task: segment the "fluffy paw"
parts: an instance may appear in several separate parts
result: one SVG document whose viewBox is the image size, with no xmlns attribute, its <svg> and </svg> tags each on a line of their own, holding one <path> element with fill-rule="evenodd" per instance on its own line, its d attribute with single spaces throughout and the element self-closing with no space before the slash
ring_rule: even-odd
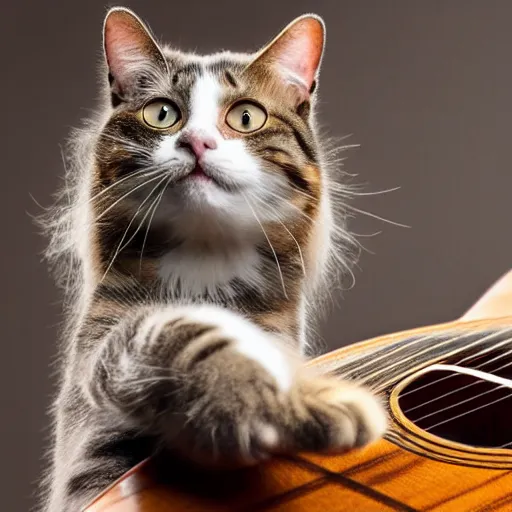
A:
<svg viewBox="0 0 512 512">
<path fill-rule="evenodd" d="M 276 453 L 308 451 L 335 453 L 366 444 L 382 436 L 386 428 L 386 415 L 378 400 L 369 392 L 352 384 L 338 380 L 305 375 L 295 360 L 271 336 L 241 317 L 215 308 L 200 308 L 194 310 L 178 323 L 185 329 L 198 324 L 212 327 L 184 350 L 177 359 L 175 369 L 184 377 L 182 387 L 186 422 L 172 444 L 187 458 L 204 465 L 229 466 L 253 464 Z"/>
<path fill-rule="evenodd" d="M 335 453 L 355 447 L 359 447 L 378 439 L 384 434 L 387 426 L 387 417 L 383 407 L 377 398 L 368 391 L 351 383 L 330 378 L 312 378 L 298 381 L 290 393 L 292 417 L 292 423 L 288 427 L 288 435 L 291 442 L 290 448 L 294 450 L 316 451 L 320 452 Z"/>
</svg>

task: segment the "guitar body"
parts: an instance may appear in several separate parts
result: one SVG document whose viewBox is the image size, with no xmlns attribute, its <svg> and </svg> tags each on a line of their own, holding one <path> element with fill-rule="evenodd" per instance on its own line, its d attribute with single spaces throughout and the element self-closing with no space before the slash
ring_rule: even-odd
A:
<svg viewBox="0 0 512 512">
<path fill-rule="evenodd" d="M 390 416 L 390 428 L 384 439 L 365 448 L 334 456 L 303 454 L 291 457 L 279 457 L 259 466 L 231 472 L 205 472 L 189 468 L 182 463 L 161 457 L 143 462 L 108 489 L 86 511 L 91 512 L 251 511 L 318 511 L 379 512 L 394 511 L 481 512 L 512 511 L 512 315 L 512 288 L 512 272 L 499 281 L 460 321 L 393 334 L 353 345 L 318 358 L 310 363 L 325 373 L 364 382 L 383 397 Z"/>
</svg>

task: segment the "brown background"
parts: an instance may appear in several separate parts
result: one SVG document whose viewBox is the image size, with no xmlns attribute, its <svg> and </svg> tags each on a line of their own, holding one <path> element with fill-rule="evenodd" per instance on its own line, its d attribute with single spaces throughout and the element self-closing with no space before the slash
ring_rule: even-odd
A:
<svg viewBox="0 0 512 512">
<path fill-rule="evenodd" d="M 143 0 L 127 3 L 149 21 L 156 34 L 184 48 L 207 52 L 221 48 L 256 49 L 296 15 L 312 10 L 324 16 L 328 26 L 328 42 L 321 83 L 321 119 L 334 136 L 353 135 L 347 143 L 362 143 L 361 148 L 347 153 L 346 171 L 356 173 L 372 192 L 401 185 L 401 190 L 388 194 L 358 198 L 356 206 L 413 227 L 403 230 L 360 215 L 352 226 L 359 233 L 383 232 L 375 237 L 360 239 L 373 254 L 363 253 L 356 273 L 356 288 L 344 293 L 323 332 L 330 348 L 377 334 L 450 319 L 460 314 L 492 281 L 511 266 L 510 207 L 512 176 L 510 169 L 512 92 L 512 1 L 454 0 L 253 1 Z M 51 364 L 59 315 L 59 296 L 39 259 L 43 245 L 27 214 L 40 211 L 28 194 L 47 205 L 62 173 L 59 144 L 94 104 L 96 95 L 96 63 L 100 50 L 103 0 L 5 1 L 0 12 L 2 182 L 1 219 L 2 296 L 1 403 L 1 510 L 8 512 L 28 511 L 40 467 L 48 421 L 44 416 L 52 389 Z"/>
</svg>

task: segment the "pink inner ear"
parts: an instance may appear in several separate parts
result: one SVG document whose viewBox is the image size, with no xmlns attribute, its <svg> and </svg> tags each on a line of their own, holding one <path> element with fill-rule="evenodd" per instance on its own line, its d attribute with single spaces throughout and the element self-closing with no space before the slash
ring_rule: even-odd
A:
<svg viewBox="0 0 512 512">
<path fill-rule="evenodd" d="M 104 31 L 104 43 L 107 62 L 110 70 L 115 79 L 121 84 L 126 83 L 130 78 L 130 70 L 136 61 L 150 57 L 152 42 L 150 37 L 135 16 L 128 12 L 123 10 L 111 12 L 106 19 Z"/>
<path fill-rule="evenodd" d="M 284 68 L 285 74 L 289 80 L 298 81 L 309 91 L 316 76 L 323 50 L 324 38 L 324 30 L 320 21 L 315 18 L 305 18 L 298 21 L 293 25 L 274 43 L 275 47 L 270 50 L 274 55 L 277 62 L 280 68 Z"/>
</svg>

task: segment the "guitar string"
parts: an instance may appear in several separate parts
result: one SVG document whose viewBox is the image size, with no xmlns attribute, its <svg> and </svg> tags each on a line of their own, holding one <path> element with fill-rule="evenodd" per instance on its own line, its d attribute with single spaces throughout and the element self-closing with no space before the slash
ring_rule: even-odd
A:
<svg viewBox="0 0 512 512">
<path fill-rule="evenodd" d="M 425 402 L 419 404 L 404 411 L 404 413 L 409 413 L 415 410 L 423 407 L 441 399 L 463 390 L 465 390 L 478 384 L 485 382 L 485 380 L 480 380 L 453 390 L 443 394 Z M 508 355 L 512 355 L 512 348 L 503 354 L 500 354 L 492 359 L 473 368 L 475 369 L 481 369 L 485 366 Z M 454 373 L 432 382 L 435 384 L 460 375 L 461 374 Z M 405 393 L 400 394 L 400 398 L 413 393 L 413 392 L 426 387 L 433 383 L 429 383 Z M 500 366 L 493 371 L 496 372 L 512 366 L 512 361 Z M 512 338 L 508 340 L 512 342 Z"/>
<path fill-rule="evenodd" d="M 427 354 L 431 351 L 433 352 L 441 346 L 449 344 L 458 339 L 462 338 L 471 333 L 465 333 L 464 335 L 460 335 L 450 339 L 444 340 L 417 353 L 413 354 L 402 360 L 386 368 L 383 368 L 365 377 L 365 381 L 378 375 L 385 371 L 388 372 L 408 361 L 422 355 Z M 495 337 L 512 330 L 510 327 L 499 331 L 494 332 L 477 340 L 470 344 L 456 349 L 442 356 L 445 358 L 452 356 L 460 352 L 464 352 L 494 338 Z M 484 354 L 490 350 L 494 350 L 499 344 L 481 350 L 478 354 Z M 509 344 L 508 340 L 500 344 Z M 476 355 L 471 355 L 470 358 L 472 358 Z"/>
<path fill-rule="evenodd" d="M 483 409 L 490 406 L 507 399 L 512 399 L 512 393 L 493 401 L 460 414 L 439 422 L 429 427 L 422 429 L 428 431 L 432 430 L 432 429 L 449 422 L 475 412 Z"/>
<path fill-rule="evenodd" d="M 441 421 L 422 430 L 429 431 L 444 424 L 486 408 L 507 399 L 512 398 L 512 393 L 454 416 Z M 474 400 L 503 388 L 504 386 L 499 387 L 488 390 L 456 404 L 453 404 L 444 408 L 411 421 L 417 422 L 460 405 Z M 456 364 L 460 364 L 463 362 L 474 359 L 483 354 L 507 344 L 512 340 L 510 337 L 496 345 L 483 349 L 476 353 L 465 357 L 459 360 Z M 507 357 L 512 353 L 512 348 L 475 367 L 474 369 L 482 368 L 494 362 Z M 410 394 L 421 389 L 458 375 L 454 373 L 410 391 L 405 394 Z M 465 389 L 483 381 L 478 381 L 449 392 L 441 396 L 446 396 Z M 494 370 L 496 372 L 512 365 L 512 360 Z M 500 448 L 505 449 L 512 446 L 512 442 L 503 444 Z M 438 397 L 430 401 L 422 404 L 420 406 L 426 405 L 441 398 L 442 397 Z M 489 335 L 477 341 L 480 343 L 489 339 Z M 408 413 L 413 409 L 417 409 L 418 406 L 403 412 Z M 474 343 L 465 348 L 470 348 L 476 343 Z M 508 330 L 499 331 L 499 334 Z"/>
<path fill-rule="evenodd" d="M 507 338 L 499 343 L 483 349 L 476 353 L 465 357 L 453 364 L 458 365 L 469 360 L 473 359 L 486 353 L 495 350 L 503 345 L 509 344 L 512 340 L 512 338 Z M 400 396 L 406 396 L 420 390 L 448 379 L 454 376 L 452 375 L 448 375 L 434 382 L 425 384 L 419 387 L 404 393 Z M 500 353 L 492 359 L 484 363 L 486 364 L 498 360 L 505 356 L 508 352 L 504 354 Z M 486 341 L 485 337 L 482 341 Z"/>
<path fill-rule="evenodd" d="M 508 338 L 495 345 L 493 345 L 474 354 L 472 354 L 454 363 L 456 365 L 460 365 L 464 362 L 485 354 L 486 353 L 495 350 L 503 345 L 509 344 L 512 340 L 512 338 Z M 430 383 L 428 383 L 401 394 L 402 397 L 409 395 L 433 385 L 451 378 L 456 375 L 451 374 Z M 509 351 L 499 354 L 492 359 L 482 364 L 487 364 L 498 360 L 508 355 Z M 480 369 L 480 366 L 475 367 Z"/>
<path fill-rule="evenodd" d="M 416 423 L 421 421 L 427 418 L 457 407 L 465 403 L 467 403 L 488 394 L 492 393 L 506 387 L 502 385 L 498 385 L 497 387 L 493 388 L 482 393 L 468 398 L 464 400 L 450 405 L 415 419 L 410 421 L 412 421 Z"/>
<path fill-rule="evenodd" d="M 368 375 L 361 382 L 366 382 L 374 378 L 384 372 L 389 372 L 397 367 L 430 351 L 435 352 L 435 350 L 444 345 L 450 344 L 454 341 L 468 334 L 467 332 L 463 335 L 461 335 L 441 341 L 434 345 L 411 355 L 390 366 L 383 368 Z M 485 342 L 490 340 L 495 337 L 508 332 L 512 332 L 512 327 L 509 327 L 492 333 L 467 345 L 454 350 L 450 353 L 444 355 L 443 357 L 448 357 L 457 353 L 466 351 Z M 489 350 L 493 350 L 497 346 L 494 346 L 487 349 L 483 349 L 480 353 L 484 353 Z M 376 358 L 369 363 L 371 364 L 378 359 Z M 355 370 L 359 371 L 364 365 Z"/>
<path fill-rule="evenodd" d="M 435 334 L 431 334 L 419 338 L 401 346 L 389 352 L 374 358 L 363 364 L 359 366 L 354 370 L 351 370 L 342 375 L 347 378 L 355 371 L 359 372 L 361 370 L 385 358 L 393 355 L 406 349 L 415 344 L 435 338 Z M 457 335 L 454 339 L 453 340 L 457 339 Z"/>
<path fill-rule="evenodd" d="M 367 375 L 361 381 L 365 382 L 385 371 L 387 372 L 401 365 L 407 361 L 425 353 L 434 348 L 437 348 L 445 344 L 450 344 L 468 333 L 461 335 L 457 335 L 451 338 L 441 340 L 434 346 L 423 350 L 397 362 L 388 367 L 382 368 Z M 396 354 L 396 353 L 407 349 L 420 342 L 427 341 L 431 339 L 435 339 L 435 335 L 432 335 L 423 337 L 401 346 L 389 353 L 385 353 L 378 357 L 369 360 L 368 362 L 344 374 L 344 377 L 350 378 L 354 372 L 360 373 L 361 369 L 374 364 L 380 360 Z"/>
<path fill-rule="evenodd" d="M 507 328 L 500 331 L 497 331 L 477 340 L 471 344 L 453 351 L 449 354 L 445 354 L 445 358 L 456 353 L 465 351 L 470 348 L 489 340 L 495 336 L 506 332 L 511 329 Z M 476 353 L 461 359 L 458 363 L 471 359 L 488 352 L 494 350 L 499 346 L 509 344 L 511 340 L 507 339 L 499 343 L 483 349 Z M 438 383 L 452 377 L 454 375 L 449 375 L 415 389 L 406 393 L 408 394 Z M 393 381 L 391 379 L 385 383 L 379 383 L 380 388 L 385 387 Z M 499 359 L 505 357 L 505 354 L 500 354 L 494 359 Z M 401 361 L 402 363 L 408 359 L 406 359 Z M 392 365 L 389 369 L 393 369 Z M 425 351 L 422 351 L 423 354 Z"/>
<path fill-rule="evenodd" d="M 423 429 L 423 430 L 428 431 L 449 422 L 473 413 L 507 399 L 512 398 L 512 393 L 507 394 L 507 395 L 495 400 L 482 405 L 441 421 Z M 488 390 L 463 401 L 414 420 L 413 421 L 417 422 L 427 418 L 445 410 L 448 410 L 463 403 L 471 401 L 503 388 L 505 386 L 499 386 L 499 387 Z M 510 342 L 510 338 L 502 341 L 499 344 L 489 347 L 469 356 L 462 358 L 457 364 L 475 358 Z M 500 354 L 476 367 L 479 368 L 493 362 L 508 356 L 512 351 L 511 349 L 505 352 Z M 430 385 L 446 380 L 459 374 L 455 373 L 437 380 L 422 386 L 411 391 L 417 391 Z M 453 391 L 448 394 L 468 388 L 477 383 L 473 383 Z M 512 362 L 509 362 L 495 370 L 496 371 L 512 365 Z M 485 341 L 488 336 L 478 341 L 480 342 Z M 512 444 L 512 442 L 502 446 L 507 447 Z M 471 348 L 472 344 L 466 348 Z M 500 332 L 506 332 L 506 329 Z M 405 413 L 411 411 L 404 411 Z M 412 394 L 410 391 L 408 394 Z M 430 402 L 437 400 L 435 399 Z"/>
<path fill-rule="evenodd" d="M 404 359 L 387 368 L 383 368 L 366 376 L 365 382 L 385 371 L 389 372 L 401 364 L 431 351 L 433 352 L 440 347 L 455 341 L 471 334 L 472 333 L 464 333 L 457 336 L 438 342 L 433 346 L 423 350 Z M 398 348 L 389 353 L 381 355 L 356 369 L 350 371 L 345 374 L 347 376 L 359 371 L 363 368 L 391 355 L 394 355 L 408 348 L 413 344 L 426 341 L 436 335 L 431 335 L 422 337 L 408 344 Z M 494 338 L 495 337 L 510 332 L 512 328 L 508 327 L 494 332 L 481 338 L 466 346 L 444 355 L 446 357 L 462 351 L 466 351 Z M 425 429 L 427 431 L 443 424 L 472 413 L 511 397 L 512 394 L 501 398 L 437 423 Z M 498 344 L 481 350 L 475 354 L 471 354 L 459 360 L 457 364 L 473 359 L 490 351 L 495 350 L 500 346 L 510 343 L 511 339 L 508 338 Z M 449 375 L 407 393 L 408 394 L 450 378 L 455 375 Z M 508 353 L 500 354 L 493 359 L 493 361 L 508 356 Z M 480 395 L 488 394 L 486 391 Z M 488 360 L 485 364 L 489 364 Z"/>
</svg>

